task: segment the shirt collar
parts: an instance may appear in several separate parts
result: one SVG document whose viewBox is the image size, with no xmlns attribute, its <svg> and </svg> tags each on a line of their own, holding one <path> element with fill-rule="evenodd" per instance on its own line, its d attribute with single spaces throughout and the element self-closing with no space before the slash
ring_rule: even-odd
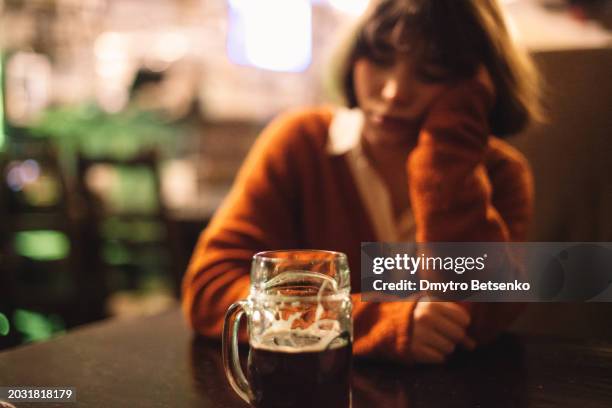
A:
<svg viewBox="0 0 612 408">
<path fill-rule="evenodd" d="M 414 241 L 416 228 L 410 208 L 406 210 L 398 220 L 394 219 L 390 194 L 381 178 L 364 154 L 362 146 L 360 142 L 364 123 L 364 115 L 360 109 L 339 108 L 334 113 L 329 129 L 329 134 L 326 148 L 328 155 L 337 156 L 347 154 L 347 162 L 360 195 L 371 220 L 378 241 L 396 242 L 403 241 Z"/>
<path fill-rule="evenodd" d="M 363 112 L 357 108 L 354 109 L 338 108 L 335 113 L 329 128 L 329 135 L 326 147 L 327 153 L 333 156 L 338 155 L 342 155 L 359 146 L 359 144 L 364 122 Z"/>
</svg>

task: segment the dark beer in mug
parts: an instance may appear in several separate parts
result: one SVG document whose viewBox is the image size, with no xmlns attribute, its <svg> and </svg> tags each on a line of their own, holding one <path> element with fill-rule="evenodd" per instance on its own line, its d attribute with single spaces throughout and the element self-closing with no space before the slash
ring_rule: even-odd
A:
<svg viewBox="0 0 612 408">
<path fill-rule="evenodd" d="M 352 345 L 348 339 L 337 338 L 323 349 L 316 344 L 294 347 L 283 344 L 282 338 L 290 338 L 291 333 L 281 334 L 277 333 L 272 341 L 266 341 L 267 344 L 251 345 L 247 369 L 247 373 L 253 396 L 252 404 L 258 408 L 302 407 L 317 408 L 342 408 L 350 406 L 350 377 L 352 354 Z"/>
</svg>

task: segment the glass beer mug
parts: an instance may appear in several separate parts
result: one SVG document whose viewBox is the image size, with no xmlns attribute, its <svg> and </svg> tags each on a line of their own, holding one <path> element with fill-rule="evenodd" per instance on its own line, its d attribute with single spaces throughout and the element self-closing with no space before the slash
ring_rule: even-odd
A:
<svg viewBox="0 0 612 408">
<path fill-rule="evenodd" d="M 352 360 L 352 305 L 350 295 L 350 274 L 346 255 L 337 252 L 313 250 L 264 251 L 255 255 L 252 262 L 250 293 L 246 300 L 235 303 L 229 308 L 225 317 L 223 333 L 223 360 L 226 374 L 233 389 L 247 402 L 257 407 L 332 407 L 337 408 L 350 406 L 350 375 Z M 250 345 L 246 377 L 241 368 L 238 349 L 239 323 L 244 314 L 247 318 L 247 332 Z"/>
</svg>

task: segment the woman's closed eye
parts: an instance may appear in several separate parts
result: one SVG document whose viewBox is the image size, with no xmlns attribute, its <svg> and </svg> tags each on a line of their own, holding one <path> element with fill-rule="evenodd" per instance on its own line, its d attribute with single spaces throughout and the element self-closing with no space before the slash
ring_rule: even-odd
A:
<svg viewBox="0 0 612 408">
<path fill-rule="evenodd" d="M 443 67 L 436 65 L 426 65 L 418 70 L 418 77 L 422 82 L 427 83 L 435 83 L 446 82 L 450 80 L 452 76 L 451 72 L 447 69 Z"/>
</svg>

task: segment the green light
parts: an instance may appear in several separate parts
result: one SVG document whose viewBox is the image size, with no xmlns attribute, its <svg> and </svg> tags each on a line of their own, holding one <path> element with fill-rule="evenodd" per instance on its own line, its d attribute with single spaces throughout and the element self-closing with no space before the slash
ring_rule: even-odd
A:
<svg viewBox="0 0 612 408">
<path fill-rule="evenodd" d="M 66 235 L 58 231 L 46 230 L 37 230 L 33 231 L 23 231 L 15 234 L 14 242 L 14 246 L 17 253 L 25 257 L 40 261 L 49 261 L 60 260 L 66 258 L 70 250 L 70 243 Z"/>
<path fill-rule="evenodd" d="M 65 331 L 63 322 L 58 316 L 52 315 L 48 317 L 36 312 L 21 309 L 17 309 L 14 313 L 13 317 L 15 328 L 22 333 L 26 342 L 46 340 L 57 334 L 63 333 Z"/>
<path fill-rule="evenodd" d="M 8 319 L 4 314 L 0 313 L 0 336 L 7 336 L 10 331 L 10 324 Z"/>
<path fill-rule="evenodd" d="M 104 245 L 103 251 L 103 257 L 105 261 L 112 265 L 123 265 L 129 263 L 131 260 L 130 252 L 123 246 L 115 242 L 109 242 Z"/>
</svg>

